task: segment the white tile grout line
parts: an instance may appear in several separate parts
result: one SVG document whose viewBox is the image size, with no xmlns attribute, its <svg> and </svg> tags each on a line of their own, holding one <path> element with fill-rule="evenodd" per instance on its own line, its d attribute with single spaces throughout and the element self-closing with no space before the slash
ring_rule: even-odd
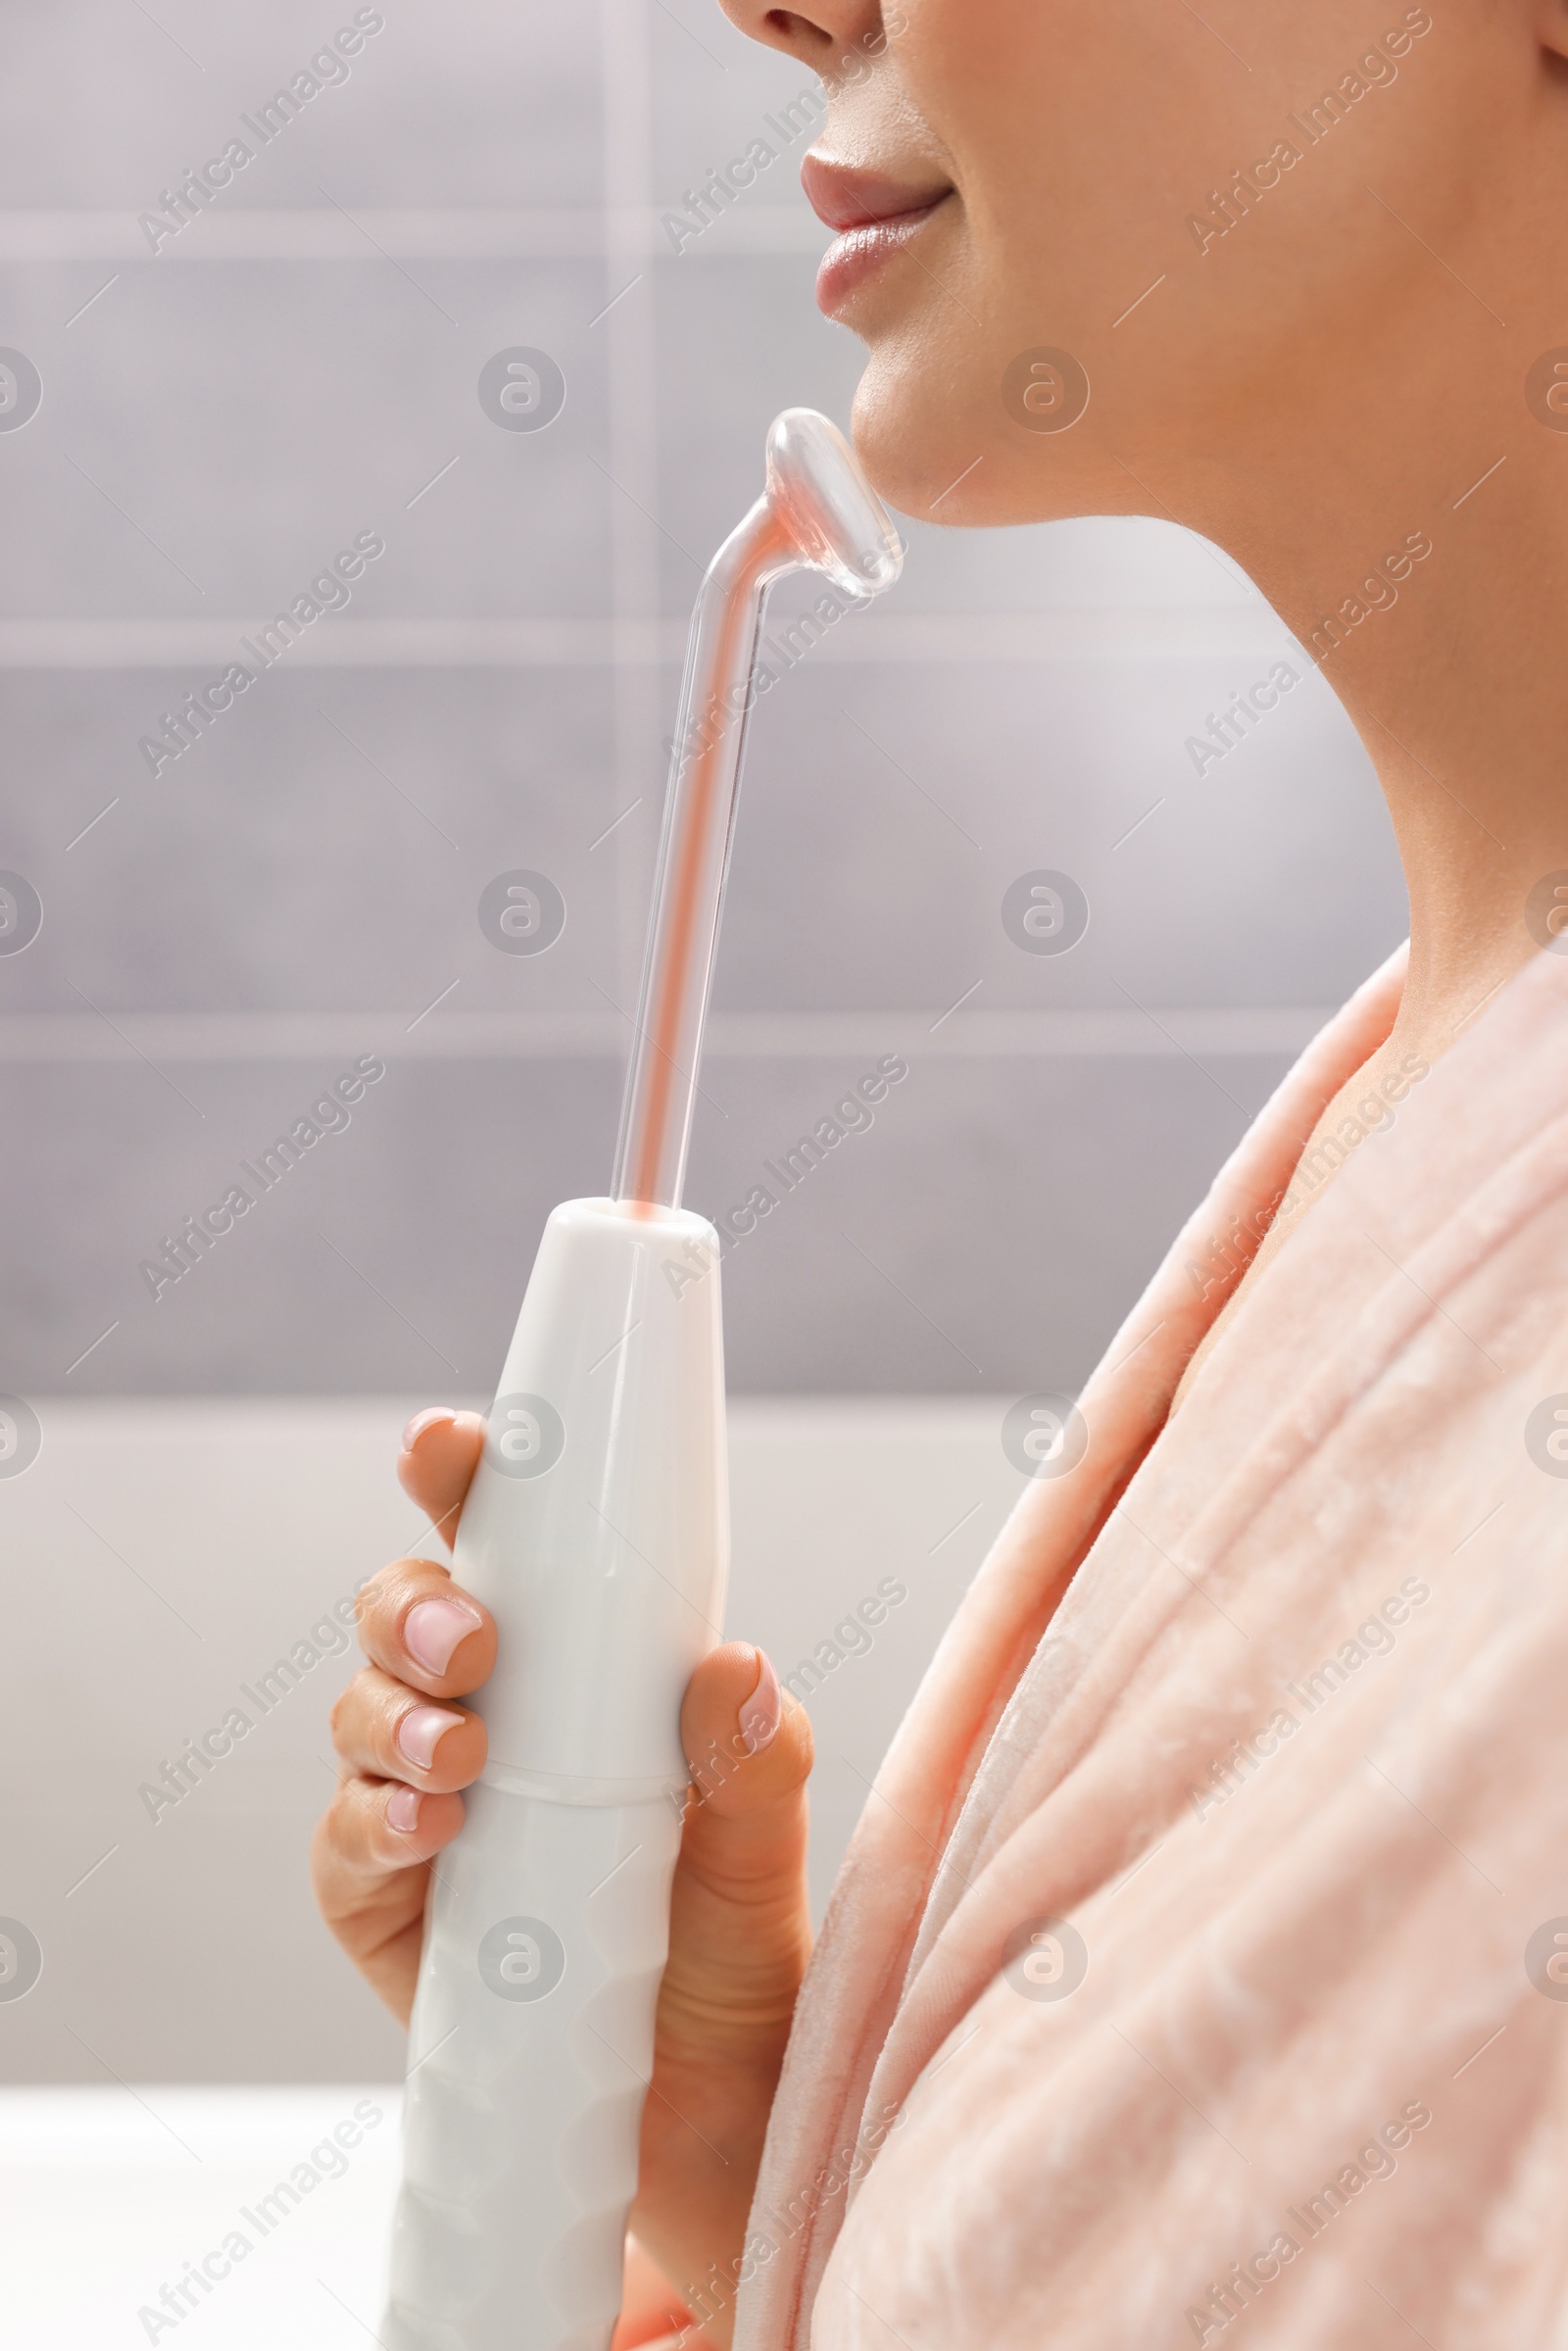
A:
<svg viewBox="0 0 1568 2351">
<path fill-rule="evenodd" d="M 201 240 L 172 245 L 152 257 L 131 212 L 0 209 L 0 261 L 23 265 L 92 261 L 140 267 L 163 273 L 182 265 L 368 261 L 364 239 L 336 212 L 323 205 L 305 208 L 264 208 L 203 217 Z M 387 256 L 408 260 L 575 260 L 602 264 L 610 242 L 622 257 L 673 261 L 660 209 L 645 202 L 608 212 L 600 207 L 521 208 L 363 208 L 354 215 Z M 754 204 L 726 213 L 712 235 L 692 248 L 700 256 L 818 257 L 830 238 L 803 200 L 782 205 Z M 634 90 L 646 76 L 627 76 Z"/>
<path fill-rule="evenodd" d="M 987 665 L 1096 658 L 1125 664 L 1156 658 L 1276 661 L 1302 656 L 1280 621 L 1261 606 L 1056 607 L 998 616 L 961 612 L 868 614 L 811 648 L 808 661 L 858 667 L 970 663 Z M 677 670 L 684 655 L 687 617 L 632 608 L 613 617 L 456 616 L 435 614 L 335 619 L 329 635 L 300 641 L 291 656 L 298 665 L 326 671 L 398 666 L 535 669 L 612 667 Z M 0 670 L 178 669 L 203 661 L 227 659 L 237 638 L 255 626 L 254 617 L 55 616 L 0 618 Z M 633 511 L 635 532 L 653 548 L 655 526 Z M 633 800 L 648 789 L 648 775 L 639 767 Z M 657 689 L 668 701 L 674 682 L 664 677 Z"/>
<path fill-rule="evenodd" d="M 0 1065 L 122 1063 L 128 1050 L 149 1051 L 161 1063 L 278 1063 L 357 1053 L 369 1038 L 404 1034 L 385 1050 L 402 1060 L 623 1059 L 625 1025 L 614 1013 L 457 1011 L 427 1025 L 383 1008 L 368 1011 L 124 1013 L 122 1034 L 107 1030 L 95 1017 L 70 1012 L 0 1014 Z M 916 1049 L 921 1058 L 1165 1058 L 1195 1053 L 1223 1057 L 1276 1057 L 1298 1053 L 1330 1016 L 1325 1007 L 1165 1007 L 1159 1028 L 1125 1006 L 955 1011 Z M 706 1050 L 711 1057 L 751 1060 L 849 1058 L 883 1049 L 889 1038 L 928 1027 L 930 1007 L 902 1006 L 833 1011 L 716 1012 L 711 1018 Z"/>
</svg>

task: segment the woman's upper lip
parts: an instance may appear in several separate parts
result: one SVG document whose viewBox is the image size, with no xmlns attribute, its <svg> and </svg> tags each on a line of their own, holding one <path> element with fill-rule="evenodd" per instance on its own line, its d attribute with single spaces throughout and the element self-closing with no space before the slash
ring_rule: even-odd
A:
<svg viewBox="0 0 1568 2351">
<path fill-rule="evenodd" d="M 833 162 L 808 151 L 801 165 L 801 181 L 809 203 L 823 223 L 842 233 L 867 227 L 929 209 L 953 190 L 947 181 L 921 183 L 897 179 L 884 173 Z"/>
</svg>

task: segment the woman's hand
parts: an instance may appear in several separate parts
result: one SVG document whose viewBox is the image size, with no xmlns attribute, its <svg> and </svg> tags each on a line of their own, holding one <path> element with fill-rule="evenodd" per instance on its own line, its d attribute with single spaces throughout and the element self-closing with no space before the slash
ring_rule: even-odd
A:
<svg viewBox="0 0 1568 2351">
<path fill-rule="evenodd" d="M 771 2102 L 810 1937 L 805 1875 L 810 1727 L 760 1652 L 736 1641 L 710 1652 L 690 1680 L 682 1709 L 681 1734 L 694 1780 L 673 1885 L 669 1954 L 659 1999 L 652 2087 L 645 2109 L 633 2229 L 673 2287 L 724 2294 L 722 2313 L 706 2324 L 714 2343 L 727 2343 L 734 2277 Z M 342 1776 L 314 1838 L 313 1871 L 320 1911 L 349 1955 L 404 2024 L 414 2001 L 431 1859 L 456 1836 L 464 1815 L 461 1789 L 478 1778 L 486 1755 L 485 1726 L 460 1702 L 486 1681 L 496 1661 L 496 1628 L 488 1613 L 431 1560 L 404 1558 L 388 1566 L 360 1592 L 360 1634 L 368 1661 L 337 1701 L 331 1724 Z M 484 1443 L 481 1416 L 441 1410 L 418 1415 L 406 1432 L 397 1469 L 404 1488 L 449 1542 Z"/>
</svg>

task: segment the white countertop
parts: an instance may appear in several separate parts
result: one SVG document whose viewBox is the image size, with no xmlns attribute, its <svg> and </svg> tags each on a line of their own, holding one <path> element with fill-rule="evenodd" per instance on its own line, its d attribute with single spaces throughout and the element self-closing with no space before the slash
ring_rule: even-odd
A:
<svg viewBox="0 0 1568 2351">
<path fill-rule="evenodd" d="M 0 2337 L 27 2351 L 128 2351 L 151 2342 L 194 2351 L 364 2351 L 379 2328 L 386 2236 L 397 2184 L 399 2088 L 332 2084 L 321 2086 L 179 2086 L 11 2088 L 0 2091 Z M 216 2280 L 191 2309 L 179 2300 L 178 2282 L 205 2260 Z M 167 2285 L 181 2316 L 173 2320 L 161 2297 Z"/>
</svg>

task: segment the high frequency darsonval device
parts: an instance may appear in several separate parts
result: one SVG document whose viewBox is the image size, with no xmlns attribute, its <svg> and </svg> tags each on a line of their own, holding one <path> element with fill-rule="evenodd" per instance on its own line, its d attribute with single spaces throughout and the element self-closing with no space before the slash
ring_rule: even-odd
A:
<svg viewBox="0 0 1568 2351">
<path fill-rule="evenodd" d="M 814 411 L 790 409 L 767 434 L 765 489 L 709 565 L 692 613 L 652 914 L 613 1175 L 608 1196 L 564 1202 L 548 1217 L 453 1548 L 456 1579 L 491 1610 L 499 1630 L 497 1668 L 474 1701 L 488 1728 L 488 1757 L 457 1838 L 435 1861 L 411 2039 L 388 2307 L 380 2338 L 388 2351 L 608 2351 L 618 2304 L 687 1772 L 679 1735 L 680 1704 L 693 1668 L 719 1640 L 729 1552 L 718 1234 L 707 1218 L 679 1204 L 764 601 L 771 584 L 796 569 L 821 572 L 843 600 L 861 606 L 897 580 L 904 553 L 897 532 L 839 431 Z"/>
</svg>

